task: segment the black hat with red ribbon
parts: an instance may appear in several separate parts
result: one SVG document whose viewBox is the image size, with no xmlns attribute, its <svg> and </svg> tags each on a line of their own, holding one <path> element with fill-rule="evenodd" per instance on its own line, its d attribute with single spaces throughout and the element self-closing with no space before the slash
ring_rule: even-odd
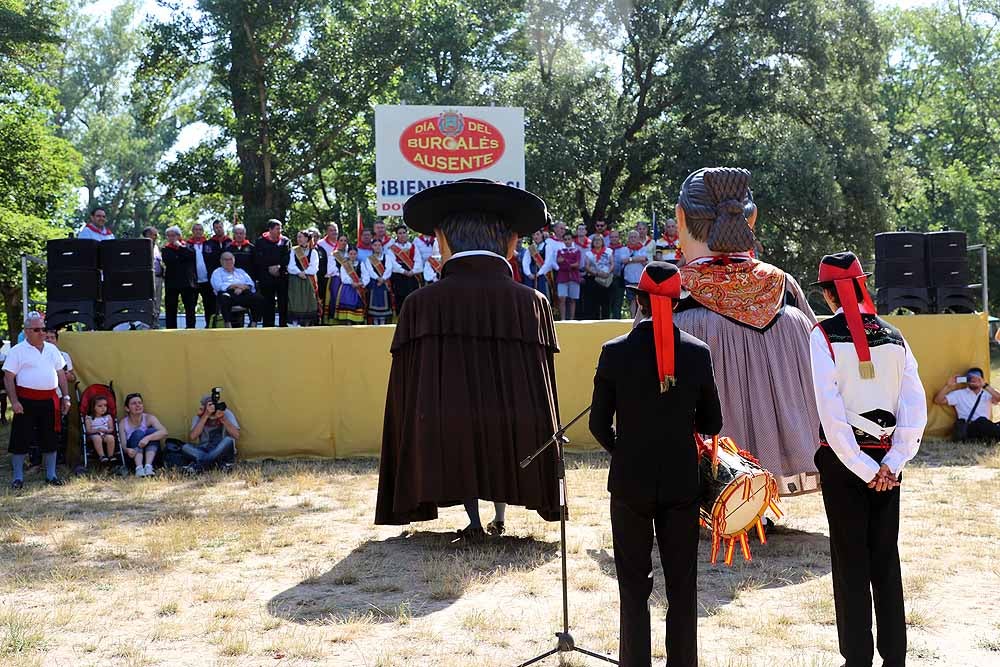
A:
<svg viewBox="0 0 1000 667">
<path fill-rule="evenodd" d="M 658 374 L 661 393 L 668 391 L 670 386 L 676 386 L 674 340 L 674 330 L 672 316 L 674 300 L 679 299 L 681 291 L 681 279 L 679 271 L 673 263 L 656 261 L 646 264 L 637 286 L 626 286 L 627 290 L 642 292 L 650 296 Z"/>
<path fill-rule="evenodd" d="M 866 280 L 871 274 L 864 271 L 857 257 L 852 252 L 846 251 L 824 256 L 820 263 L 818 280 L 813 285 L 832 285 L 843 309 L 850 335 L 860 362 L 859 369 L 860 376 L 864 379 L 873 379 L 876 375 L 861 315 L 862 313 L 875 314 L 875 309 L 866 286 Z M 859 307 L 855 285 L 863 296 L 863 306 Z"/>
</svg>

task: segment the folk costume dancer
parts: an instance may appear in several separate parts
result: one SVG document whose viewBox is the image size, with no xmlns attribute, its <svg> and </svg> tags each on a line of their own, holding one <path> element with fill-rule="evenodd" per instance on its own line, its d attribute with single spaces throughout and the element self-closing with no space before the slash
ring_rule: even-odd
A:
<svg viewBox="0 0 1000 667">
<path fill-rule="evenodd" d="M 318 293 L 321 303 L 322 323 L 326 324 L 333 318 L 329 315 L 334 311 L 332 298 L 336 293 L 336 288 L 331 284 L 335 278 L 339 280 L 339 265 L 334 256 L 339 251 L 339 226 L 335 223 L 330 223 L 326 229 L 326 234 L 316 241 L 316 248 L 320 258 L 320 271 L 317 276 L 318 288 Z M 323 254 L 326 254 L 326 261 L 323 260 Z"/>
<path fill-rule="evenodd" d="M 390 280 L 395 264 L 391 254 L 383 251 L 381 241 L 375 240 L 372 244 L 372 251 L 367 260 L 362 263 L 362 279 L 366 287 L 368 298 L 368 323 L 377 325 L 387 324 L 393 313 L 391 285 Z"/>
<path fill-rule="evenodd" d="M 391 280 L 396 315 L 398 316 L 407 297 L 420 287 L 420 279 L 423 273 L 423 261 L 414 244 L 409 241 L 408 232 L 406 226 L 398 226 L 395 230 L 396 237 L 395 241 L 389 249 L 393 254 L 394 264 Z"/>
<path fill-rule="evenodd" d="M 707 343 L 712 352 L 725 423 L 722 433 L 753 454 L 777 479 L 781 496 L 818 490 L 818 477 L 813 460 L 819 423 L 813 392 L 809 356 L 809 336 L 816 319 L 797 281 L 778 268 L 751 258 L 748 253 L 755 241 L 753 227 L 758 213 L 750 188 L 750 171 L 732 168 L 714 168 L 695 171 L 684 180 L 675 213 L 684 254 L 691 259 L 680 270 L 687 297 L 678 302 L 674 319 L 678 327 Z"/>
<path fill-rule="evenodd" d="M 425 265 L 430 257 L 436 255 L 440 258 L 440 249 L 435 236 L 433 235 L 420 234 L 412 241 L 422 261 Z"/>
<path fill-rule="evenodd" d="M 443 266 L 443 262 L 439 253 L 428 257 L 424 264 L 423 277 L 425 285 L 428 285 L 439 280 Z"/>
<path fill-rule="evenodd" d="M 11 401 L 13 416 L 9 438 L 9 443 L 13 472 L 11 487 L 15 491 L 23 488 L 24 461 L 31 447 L 37 444 L 42 455 L 47 485 L 61 486 L 64 482 L 56 475 L 58 436 L 62 429 L 62 418 L 69 412 L 70 400 L 65 371 L 66 361 L 56 346 L 45 341 L 45 320 L 38 312 L 31 312 L 24 322 L 25 339 L 11 348 L 2 366 L 5 389 Z"/>
<path fill-rule="evenodd" d="M 292 248 L 287 266 L 288 280 L 288 318 L 294 324 L 300 326 L 309 326 L 317 323 L 319 313 L 316 276 L 319 269 L 318 253 L 311 246 L 311 241 L 307 232 L 299 231 L 297 235 L 297 245 Z"/>
<path fill-rule="evenodd" d="M 527 284 L 542 293 L 551 301 L 556 296 L 555 283 L 555 274 L 558 268 L 556 257 L 557 248 L 555 243 L 544 239 L 541 231 L 537 231 L 532 234 L 531 240 L 524 254 L 522 265 L 522 274 Z"/>
<path fill-rule="evenodd" d="M 460 539 L 476 541 L 486 536 L 479 516 L 478 499 L 493 501 L 498 514 L 487 528 L 491 533 L 503 533 L 505 502 L 536 510 L 546 521 L 560 519 L 555 450 L 549 450 L 525 470 L 517 464 L 553 435 L 557 427 L 558 415 L 553 355 L 558 349 L 550 310 L 542 294 L 514 280 L 507 258 L 513 254 L 519 234 L 529 234 L 546 224 L 545 202 L 527 191 L 484 180 L 468 179 L 423 190 L 404 203 L 404 220 L 416 232 L 436 235 L 444 263 L 440 281 L 412 293 L 402 311 L 391 348 L 393 358 L 386 404 L 375 524 L 399 524 L 436 519 L 439 507 L 465 504 L 470 525 L 457 533 Z"/>
<path fill-rule="evenodd" d="M 335 313 L 337 296 L 339 289 L 342 284 L 341 275 L 341 269 L 344 264 L 348 262 L 349 248 L 345 246 L 345 249 L 341 250 L 338 246 L 330 255 L 328 266 L 327 292 L 326 297 L 327 309 L 323 316 L 326 323 L 334 323 L 336 319 Z M 362 260 L 357 259 L 357 246 L 349 246 L 355 250 L 355 256 L 359 265 Z M 360 265 L 357 270 L 360 280 L 361 272 Z"/>
<path fill-rule="evenodd" d="M 350 246 L 347 256 L 339 268 L 339 274 L 337 280 L 337 292 L 333 295 L 332 310 L 332 322 L 340 324 L 364 324 L 366 315 L 365 298 L 365 289 L 362 277 L 362 266 L 357 257 L 357 249 Z"/>
<path fill-rule="evenodd" d="M 885 667 L 901 667 L 905 664 L 906 626 L 898 547 L 901 470 L 917 453 L 927 420 L 926 401 L 915 358 L 900 332 L 872 312 L 862 267 L 853 253 L 844 252 L 824 257 L 820 265 L 818 283 L 835 315 L 817 325 L 810 338 L 814 390 L 822 426 L 815 460 L 822 478 L 822 491 L 829 524 L 833 583 L 840 651 L 849 667 L 871 667 L 874 651 L 871 608 L 874 599 L 879 651 Z"/>
<path fill-rule="evenodd" d="M 635 291 L 642 319 L 630 333 L 604 344 L 596 371 L 589 426 L 596 439 L 612 456 L 607 488 L 611 495 L 611 519 L 615 561 L 621 604 L 619 660 L 622 667 L 647 667 L 651 664 L 649 598 L 653 585 L 651 554 L 654 531 L 661 558 L 669 607 L 666 619 L 666 667 L 695 667 L 697 663 L 697 575 L 700 481 L 696 433 L 715 435 L 722 428 L 722 414 L 708 345 L 679 329 L 672 322 L 673 301 L 680 297 L 681 281 L 676 266 L 663 262 L 647 263 Z M 661 416 L 672 428 L 666 431 L 659 426 Z"/>
</svg>

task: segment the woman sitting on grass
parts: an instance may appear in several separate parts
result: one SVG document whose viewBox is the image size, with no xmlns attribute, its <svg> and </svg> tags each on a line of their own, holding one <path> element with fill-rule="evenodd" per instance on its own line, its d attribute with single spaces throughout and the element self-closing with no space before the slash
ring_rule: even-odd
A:
<svg viewBox="0 0 1000 667">
<path fill-rule="evenodd" d="M 155 416 L 145 413 L 142 396 L 138 393 L 130 393 L 125 399 L 126 416 L 120 420 L 120 430 L 124 435 L 126 443 L 125 448 L 126 455 L 134 461 L 136 477 L 154 476 L 153 463 L 160 443 L 167 435 L 167 431 Z"/>
<path fill-rule="evenodd" d="M 115 441 L 114 430 L 111 416 L 108 412 L 108 398 L 104 396 L 98 396 L 91 405 L 91 414 L 85 417 L 85 425 L 86 435 L 92 444 L 102 464 L 108 464 L 115 453 Z"/>
</svg>

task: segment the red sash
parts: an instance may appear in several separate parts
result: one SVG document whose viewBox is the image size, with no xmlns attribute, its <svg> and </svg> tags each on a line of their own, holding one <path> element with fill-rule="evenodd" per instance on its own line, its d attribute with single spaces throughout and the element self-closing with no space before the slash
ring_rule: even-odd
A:
<svg viewBox="0 0 1000 667">
<path fill-rule="evenodd" d="M 46 401 L 50 400 L 53 403 L 55 432 L 61 432 L 62 424 L 60 398 L 55 389 L 47 390 L 40 390 L 28 388 L 20 386 L 16 386 L 17 397 L 34 401 Z"/>
<path fill-rule="evenodd" d="M 377 273 L 376 279 L 381 279 L 385 271 L 384 265 L 381 260 L 377 258 L 372 254 L 369 258 L 370 263 L 375 269 Z M 385 284 L 388 286 L 388 283 Z"/>
<path fill-rule="evenodd" d="M 295 246 L 294 248 L 296 259 L 303 270 L 307 269 L 310 265 L 308 253 L 300 246 Z M 311 284 L 314 291 L 318 297 L 318 282 L 315 275 L 308 275 L 307 278 Z"/>
<path fill-rule="evenodd" d="M 536 245 L 532 244 L 529 247 L 529 252 L 531 256 L 532 260 L 537 266 L 539 271 L 545 263 L 539 252 Z"/>
<path fill-rule="evenodd" d="M 398 244 L 394 244 L 390 249 L 392 250 L 396 258 L 397 258 L 407 271 L 413 271 L 414 263 L 414 259 L 411 253 L 415 252 L 415 248 L 411 243 L 409 251 L 402 250 Z"/>
<path fill-rule="evenodd" d="M 348 275 L 355 287 L 359 291 L 364 289 L 361 279 L 353 265 L 350 262 L 348 257 L 338 252 L 333 255 L 339 266 L 343 268 Z"/>
<path fill-rule="evenodd" d="M 428 262 L 437 275 L 440 276 L 443 264 L 440 258 L 436 258 L 432 256 L 428 258 Z"/>
</svg>

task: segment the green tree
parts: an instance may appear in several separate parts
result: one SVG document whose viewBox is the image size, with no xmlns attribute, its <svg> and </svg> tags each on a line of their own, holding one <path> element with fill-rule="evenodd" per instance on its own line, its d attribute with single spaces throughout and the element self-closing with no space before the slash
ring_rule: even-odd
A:
<svg viewBox="0 0 1000 667">
<path fill-rule="evenodd" d="M 4 19 L 13 19 L 0 33 L 0 298 L 9 335 L 14 340 L 21 329 L 21 309 L 22 305 L 20 259 L 21 254 L 42 254 L 45 240 L 66 234 L 65 221 L 72 206 L 72 197 L 80 162 L 79 156 L 67 142 L 55 136 L 50 121 L 57 107 L 52 91 L 36 81 L 34 75 L 51 55 L 57 38 L 52 30 L 57 7 L 37 5 L 30 13 L 6 0 L 0 0 Z M 32 272 L 32 287 L 37 287 L 40 275 Z"/>
<path fill-rule="evenodd" d="M 886 14 L 886 25 L 894 30 L 894 48 L 888 61 L 881 93 L 890 139 L 891 152 L 890 221 L 893 227 L 924 231 L 948 228 L 965 231 L 971 243 L 986 243 L 990 255 L 989 276 L 994 285 L 1000 284 L 1000 184 L 1000 166 L 995 158 L 1000 151 L 1000 3 L 951 1 L 928 7 Z M 993 309 L 1000 307 L 1000 292 L 993 290 Z"/>
<path fill-rule="evenodd" d="M 244 219 L 252 231 L 259 231 L 269 217 L 284 218 L 294 202 L 304 200 L 303 189 L 336 166 L 364 160 L 371 152 L 372 104 L 392 100 L 407 46 L 405 37 L 414 23 L 413 4 L 396 0 L 350 0 L 328 3 L 311 0 L 250 1 L 234 0 L 199 0 L 196 13 L 178 9 L 169 23 L 153 25 L 140 79 L 145 88 L 163 93 L 171 91 L 176 82 L 204 63 L 208 70 L 207 97 L 226 101 L 225 110 L 217 103 L 203 119 L 216 127 L 234 145 Z M 227 195 L 229 183 L 219 183 L 215 191 Z"/>
</svg>

